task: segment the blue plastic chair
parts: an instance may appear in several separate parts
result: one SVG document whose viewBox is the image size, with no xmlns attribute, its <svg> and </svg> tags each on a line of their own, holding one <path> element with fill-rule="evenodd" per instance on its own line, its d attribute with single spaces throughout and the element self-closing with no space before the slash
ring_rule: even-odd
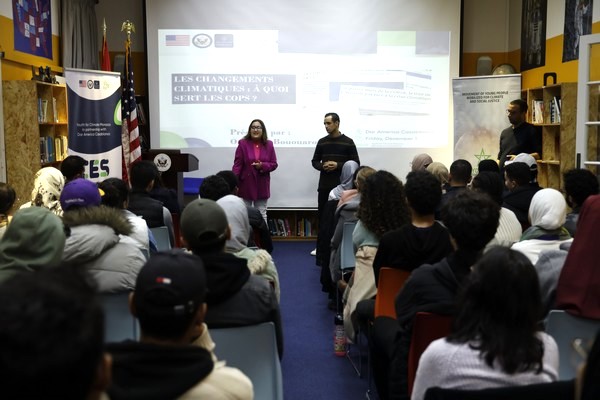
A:
<svg viewBox="0 0 600 400">
<path fill-rule="evenodd" d="M 107 293 L 99 294 L 104 311 L 105 317 L 105 342 L 117 342 L 129 339 L 134 340 L 138 340 L 137 320 L 130 314 L 128 300 L 129 296 L 129 292 L 123 292 L 119 293 Z"/>
<path fill-rule="evenodd" d="M 585 355 L 578 352 L 582 346 L 589 351 L 598 331 L 600 330 L 600 320 L 593 320 L 575 316 L 568 313 L 563 310 L 551 310 L 548 316 L 546 326 L 546 332 L 553 337 L 558 346 L 559 354 L 559 380 L 575 379 L 579 365 L 585 361 Z"/>
<path fill-rule="evenodd" d="M 163 251 L 170 250 L 171 246 L 168 229 L 165 225 L 160 227 L 149 228 L 155 239 L 157 246 L 158 251 Z"/>
<path fill-rule="evenodd" d="M 270 322 L 260 324 L 240 327 L 209 329 L 212 338 L 216 345 L 215 352 L 218 359 L 226 361 L 227 365 L 240 369 L 253 382 L 255 399 L 283 400 L 283 385 L 280 360 L 278 354 L 274 324 Z"/>
</svg>

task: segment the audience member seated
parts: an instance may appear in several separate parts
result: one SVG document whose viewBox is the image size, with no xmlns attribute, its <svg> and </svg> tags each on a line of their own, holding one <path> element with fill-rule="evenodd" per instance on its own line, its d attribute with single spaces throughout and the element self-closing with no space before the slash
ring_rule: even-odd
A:
<svg viewBox="0 0 600 400">
<path fill-rule="evenodd" d="M 343 237 L 343 227 L 346 222 L 357 222 L 356 213 L 360 203 L 360 188 L 364 187 L 364 183 L 369 176 L 376 172 L 373 168 L 366 166 L 361 166 L 354 172 L 354 189 L 349 189 L 344 191 L 336 208 L 334 216 L 334 223 L 335 227 L 331 241 L 331 250 L 329 266 L 332 282 L 337 284 L 342 278 L 341 267 L 341 244 Z"/>
<path fill-rule="evenodd" d="M 353 245 L 356 250 L 356 261 L 355 268 L 345 294 L 346 301 L 343 312 L 344 326 L 347 338 L 352 341 L 355 339 L 355 333 L 359 328 L 359 320 L 366 321 L 374 316 L 374 302 L 365 303 L 363 308 L 357 310 L 357 305 L 361 300 L 372 299 L 377 292 L 373 270 L 373 263 L 380 239 L 386 232 L 397 229 L 410 222 L 410 216 L 402 183 L 399 179 L 389 172 L 381 170 L 369 176 L 361 189 L 361 197 L 357 215 L 358 220 L 352 236 Z"/>
<path fill-rule="evenodd" d="M 500 213 L 500 218 L 498 228 L 494 237 L 486 246 L 486 250 L 494 246 L 498 245 L 506 247 L 510 247 L 514 243 L 520 240 L 522 232 L 521 225 L 514 212 L 501 206 Z M 487 194 L 500 206 L 504 203 L 502 197 L 503 196 L 504 186 L 501 175 L 497 172 L 483 171 L 473 178 L 472 183 L 472 189 Z M 497 166 L 495 160 L 489 160 L 493 163 Z"/>
<path fill-rule="evenodd" d="M 142 217 L 136 215 L 127 209 L 129 198 L 129 189 L 127 184 L 122 180 L 118 178 L 108 178 L 97 185 L 103 192 L 101 198 L 102 205 L 116 209 L 125 216 L 131 225 L 132 231 L 129 236 L 120 235 L 121 239 L 128 240 L 129 237 L 135 244 L 139 248 L 148 256 L 152 247 L 154 253 L 158 248 L 146 223 Z"/>
<path fill-rule="evenodd" d="M 172 217 L 170 211 L 164 206 L 162 202 L 151 197 L 150 192 L 154 186 L 155 182 L 159 175 L 159 171 L 153 162 L 146 160 L 140 160 L 131 164 L 130 175 L 131 190 L 129 198 L 128 210 L 139 216 L 143 217 L 149 228 L 166 226 L 168 230 L 171 246 L 175 248 L 175 241 Z"/>
<path fill-rule="evenodd" d="M 500 169 L 498 164 L 495 160 L 489 159 L 485 159 L 478 162 L 478 174 L 482 172 L 494 172 L 500 175 Z"/>
<path fill-rule="evenodd" d="M 443 163 L 439 162 L 433 162 L 427 166 L 426 170 L 435 176 L 438 180 L 441 186 L 442 194 L 446 193 L 449 187 L 449 172 L 447 168 Z"/>
<path fill-rule="evenodd" d="M 600 258 L 600 246 L 598 246 L 598 228 L 600 224 L 600 195 L 592 195 L 586 200 L 581 209 L 577 227 L 577 235 L 573 241 L 567 256 L 558 281 L 556 295 L 556 308 L 563 309 L 571 314 L 586 318 L 600 319 L 600 270 L 597 263 Z"/>
<path fill-rule="evenodd" d="M 438 262 L 453 251 L 449 234 L 446 228 L 434 219 L 434 213 L 441 199 L 441 188 L 438 181 L 430 172 L 420 170 L 409 173 L 406 178 L 405 192 L 411 216 L 411 223 L 404 225 L 400 228 L 385 233 L 381 238 L 378 249 L 373 262 L 373 267 L 376 285 L 379 279 L 379 272 L 381 267 L 391 267 L 411 271 L 423 264 L 430 264 Z"/>
<path fill-rule="evenodd" d="M 535 187 L 539 187 L 537 180 L 538 171 L 537 166 L 537 162 L 535 158 L 531 154 L 525 153 L 520 153 L 511 160 L 504 165 L 508 165 L 511 163 L 521 162 L 526 164 L 529 168 L 530 174 L 529 184 Z"/>
<path fill-rule="evenodd" d="M 273 249 L 272 239 L 268 225 L 260 212 L 257 208 L 246 205 L 251 231 L 248 240 L 248 247 L 259 247 L 265 250 L 269 253 L 272 253 Z M 238 177 L 230 170 L 224 170 L 219 172 L 215 175 L 222 177 L 227 183 L 229 187 L 229 193 L 238 197 Z M 258 234 L 260 243 L 255 243 L 253 231 Z M 215 202 L 217 199 L 212 198 Z"/>
<path fill-rule="evenodd" d="M 208 199 L 197 199 L 188 204 L 184 209 L 181 216 L 181 232 L 184 246 L 202 259 L 207 276 L 208 293 L 206 299 L 208 310 L 204 320 L 208 326 L 216 328 L 251 325 L 269 321 L 275 324 L 278 349 L 280 358 L 283 354 L 283 336 L 279 306 L 273 289 L 265 279 L 251 274 L 246 260 L 225 252 L 226 241 L 231 238 L 231 233 L 225 212 L 216 202 Z"/>
<path fill-rule="evenodd" d="M 231 236 L 226 243 L 226 252 L 234 254 L 236 256 L 247 260 L 247 265 L 252 274 L 264 277 L 273 286 L 278 302 L 280 297 L 280 289 L 278 273 L 273 260 L 270 254 L 264 250 L 248 248 L 246 243 L 250 229 L 246 205 L 241 198 L 233 195 L 227 195 L 217 200 L 217 204 L 221 206 L 225 212 L 231 232 Z"/>
<path fill-rule="evenodd" d="M 3 237 L 0 241 L 0 283 L 15 275 L 24 272 L 34 272 L 49 266 L 55 266 L 61 262 L 66 239 L 64 225 L 60 218 L 44 207 L 29 207 L 16 212 Z"/>
<path fill-rule="evenodd" d="M 411 400 L 423 400 L 426 390 L 431 387 L 437 387 L 469 390 L 550 382 L 558 380 L 558 346 L 552 337 L 540 331 L 538 322 L 542 311 L 537 274 L 529 260 L 520 253 L 507 248 L 498 246 L 490 250 L 476 263 L 459 296 L 457 314 L 450 335 L 432 342 L 421 356 L 412 393 Z"/>
<path fill-rule="evenodd" d="M 85 159 L 79 156 L 75 155 L 71 155 L 62 160 L 60 166 L 60 170 L 64 177 L 66 183 L 78 178 L 85 178 L 85 168 L 88 163 Z"/>
<path fill-rule="evenodd" d="M 155 254 L 141 270 L 137 278 L 135 290 L 130 297 L 130 311 L 138 320 L 141 331 L 140 342 L 128 341 L 109 344 L 107 350 L 113 357 L 113 381 L 108 393 L 112 400 L 129 399 L 253 399 L 252 382 L 237 368 L 226 367 L 224 361 L 218 361 L 213 351 L 215 347 L 204 320 L 206 309 L 207 278 L 201 261 L 197 256 L 177 250 Z"/>
<path fill-rule="evenodd" d="M 452 198 L 462 191 L 466 189 L 472 178 L 472 167 L 470 163 L 463 159 L 458 159 L 451 164 L 449 174 L 449 184 L 445 192 L 442 197 L 435 215 L 438 220 L 441 218 L 441 208 Z"/>
<path fill-rule="evenodd" d="M 43 268 L 35 273 L 18 275 L 3 284 L 0 289 L 0 380 L 2 387 L 2 397 L 8 399 L 37 399 L 94 400 L 107 399 L 104 392 L 110 381 L 110 357 L 104 353 L 104 326 L 103 309 L 96 298 L 94 289 L 78 268 L 61 267 L 57 268 Z"/>
<path fill-rule="evenodd" d="M 584 202 L 588 197 L 599 193 L 599 184 L 598 179 L 589 169 L 572 169 L 565 172 L 563 177 L 566 202 L 571 209 L 571 212 L 567 214 L 564 226 L 569 232 L 573 238 L 575 236 L 578 218 L 581 208 Z"/>
<path fill-rule="evenodd" d="M 340 200 L 343 192 L 350 189 L 354 188 L 354 175 L 356 171 L 359 167 L 358 163 L 352 160 L 344 162 L 342 169 L 340 177 L 340 184 L 331 190 L 328 197 L 328 200 Z"/>
<path fill-rule="evenodd" d="M 494 237 L 499 221 L 500 208 L 489 196 L 469 190 L 460 192 L 442 208 L 442 220 L 451 236 L 455 251 L 436 264 L 425 264 L 414 270 L 396 298 L 395 304 L 397 320 L 387 317 L 379 317 L 375 319 L 373 327 L 373 347 L 372 358 L 375 382 L 379 396 L 383 400 L 391 398 L 403 398 L 408 399 L 407 366 L 413 320 L 416 313 L 421 311 L 438 313 L 444 315 L 453 315 L 456 311 L 456 294 L 471 272 L 471 268 L 480 257 L 486 244 Z"/>
<path fill-rule="evenodd" d="M 132 232 L 132 228 L 126 217 L 117 209 L 101 206 L 101 198 L 99 189 L 94 182 L 79 178 L 68 183 L 62 191 L 60 201 L 64 212 L 63 221 L 71 230 L 65 244 L 63 256 L 63 261 L 74 264 L 89 271 L 97 283 L 100 292 L 119 292 L 132 290 L 135 285 L 135 280 L 139 271 L 147 259 L 129 236 Z"/>
<path fill-rule="evenodd" d="M 178 196 L 176 190 L 172 188 L 167 188 L 164 184 L 160 172 L 159 172 L 154 181 L 154 184 L 152 188 L 149 193 L 150 197 L 161 202 L 163 206 L 167 208 L 171 214 L 179 214 L 181 211 L 181 207 L 179 203 Z"/>
<path fill-rule="evenodd" d="M 64 176 L 59 170 L 53 167 L 45 167 L 36 172 L 34 179 L 34 183 L 31 195 L 31 199 L 20 207 L 21 209 L 34 206 L 41 207 L 45 207 L 58 216 L 62 216 L 63 211 L 59 199 L 65 183 Z"/>
<path fill-rule="evenodd" d="M 566 203 L 564 198 L 560 192 L 554 189 L 547 188 L 537 191 L 531 201 L 529 209 L 529 219 L 531 223 L 531 227 L 524 231 L 520 241 L 514 244 L 512 248 L 526 255 L 533 264 L 537 263 L 541 250 L 557 250 L 563 242 L 572 240 L 568 232 L 563 226 L 566 214 Z"/>
<path fill-rule="evenodd" d="M 5 232 L 12 216 L 12 209 L 16 199 L 16 193 L 14 189 L 9 185 L 0 181 L 0 240 Z"/>
<path fill-rule="evenodd" d="M 424 170 L 433 162 L 433 160 L 430 155 L 429 155 L 425 153 L 420 153 L 422 154 L 417 154 L 413 159 L 410 164 L 411 168 L 411 171 Z"/>
<path fill-rule="evenodd" d="M 528 218 L 528 214 L 531 201 L 536 192 L 540 190 L 540 186 L 534 186 L 530 184 L 531 174 L 530 169 L 527 164 L 520 162 L 514 162 L 505 166 L 504 173 L 505 186 L 508 190 L 504 197 L 502 206 L 514 212 L 524 231 L 531 226 Z"/>
</svg>

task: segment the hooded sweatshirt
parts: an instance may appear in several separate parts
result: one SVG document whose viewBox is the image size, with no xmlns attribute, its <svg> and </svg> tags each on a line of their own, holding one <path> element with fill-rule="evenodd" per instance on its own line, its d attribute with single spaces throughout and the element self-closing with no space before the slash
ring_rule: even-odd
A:
<svg viewBox="0 0 600 400">
<path fill-rule="evenodd" d="M 0 241 L 0 283 L 20 272 L 32 272 L 44 267 L 57 265 L 61 260 L 65 243 L 65 234 L 63 224 L 60 218 L 44 207 L 29 207 L 16 212 L 3 237 Z"/>
<path fill-rule="evenodd" d="M 115 343 L 108 345 L 108 352 L 113 356 L 112 385 L 108 392 L 112 400 L 152 400 L 175 399 L 180 397 L 210 374 L 213 368 L 213 363 L 210 353 L 205 349 L 194 346 L 179 346 L 142 343 L 128 340 L 120 343 Z"/>
</svg>

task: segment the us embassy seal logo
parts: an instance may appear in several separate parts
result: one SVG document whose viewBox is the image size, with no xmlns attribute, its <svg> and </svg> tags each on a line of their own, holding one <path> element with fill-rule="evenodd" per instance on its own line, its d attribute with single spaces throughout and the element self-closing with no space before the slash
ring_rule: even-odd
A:
<svg viewBox="0 0 600 400">
<path fill-rule="evenodd" d="M 197 47 L 202 48 L 206 48 L 212 45 L 213 41 L 213 39 L 209 35 L 201 33 L 202 34 L 195 35 L 192 40 L 192 43 Z"/>
</svg>

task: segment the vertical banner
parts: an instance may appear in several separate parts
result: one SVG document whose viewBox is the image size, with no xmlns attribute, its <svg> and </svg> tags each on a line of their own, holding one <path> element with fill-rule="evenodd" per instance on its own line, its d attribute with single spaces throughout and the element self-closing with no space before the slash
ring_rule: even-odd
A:
<svg viewBox="0 0 600 400">
<path fill-rule="evenodd" d="M 473 173 L 476 174 L 479 161 L 486 159 L 497 159 L 499 148 L 499 140 L 501 131 L 509 126 L 506 110 L 510 101 L 521 98 L 521 74 L 511 74 L 453 79 L 454 133 L 454 159 L 465 159 L 473 165 Z"/>
<path fill-rule="evenodd" d="M 121 178 L 122 159 L 121 136 L 121 88 L 120 73 L 66 68 L 65 73 L 68 94 L 69 126 L 68 155 L 78 155 L 88 161 L 85 178 L 98 182 L 110 177 Z"/>
</svg>

